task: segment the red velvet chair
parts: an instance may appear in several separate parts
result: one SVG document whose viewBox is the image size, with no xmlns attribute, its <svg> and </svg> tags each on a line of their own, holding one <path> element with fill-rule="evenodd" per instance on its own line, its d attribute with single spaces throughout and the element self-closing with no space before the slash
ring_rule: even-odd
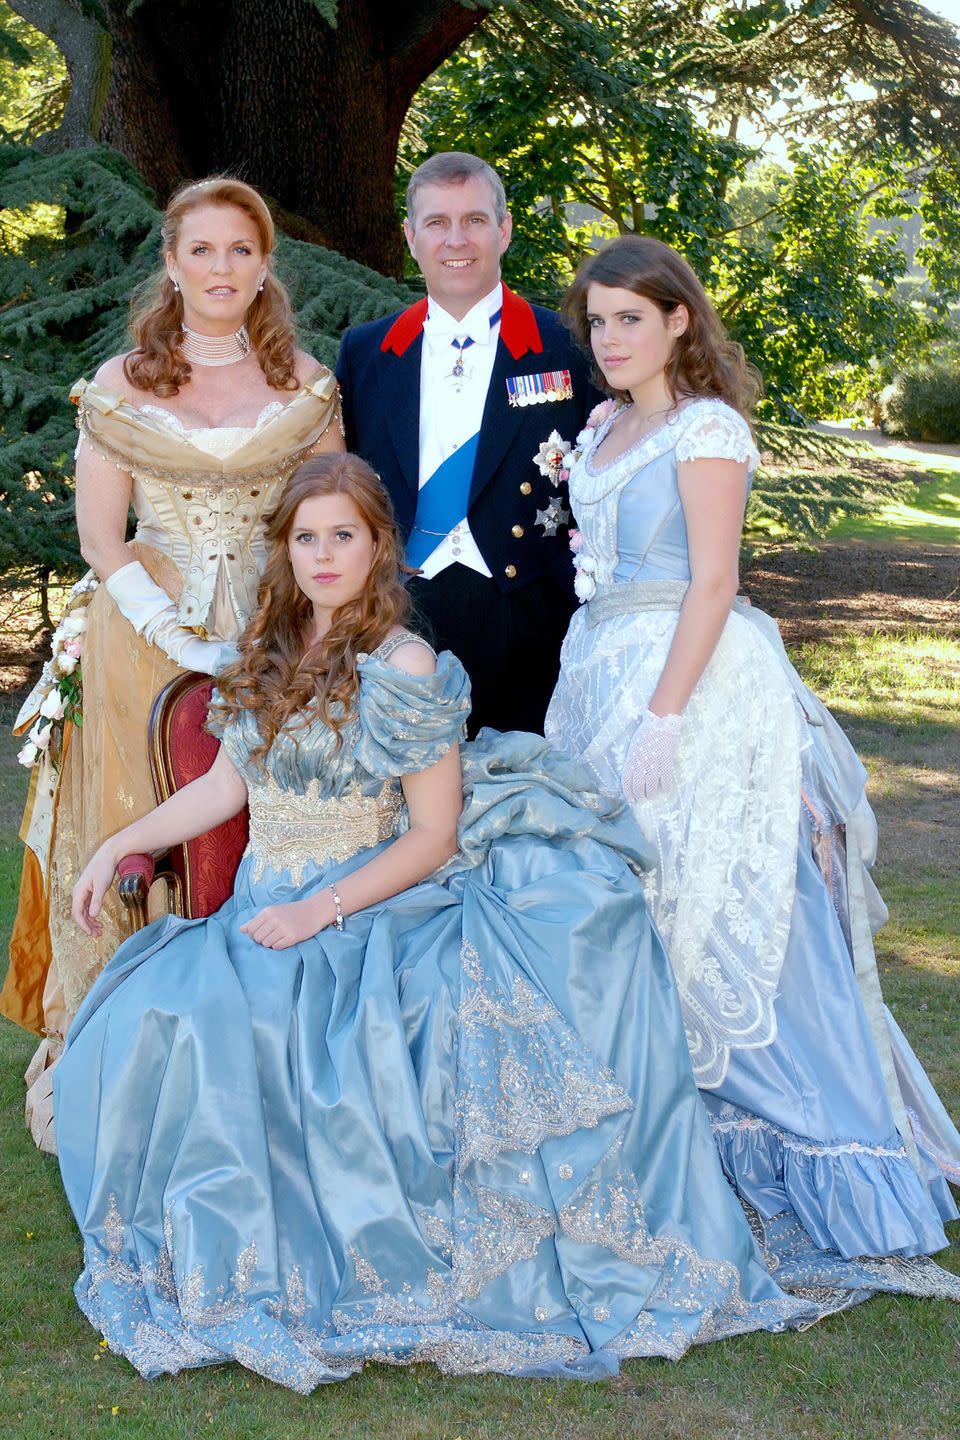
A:
<svg viewBox="0 0 960 1440">
<path fill-rule="evenodd" d="M 174 848 L 156 861 L 149 855 L 126 855 L 118 866 L 119 894 L 127 910 L 133 932 L 147 921 L 147 895 L 154 878 L 162 878 L 167 884 L 171 911 L 186 918 L 201 918 L 215 912 L 230 895 L 237 869 L 248 839 L 247 809 L 213 830 Z M 214 682 L 208 676 L 190 673 L 176 677 L 159 692 L 153 704 L 148 727 L 148 746 L 154 790 L 159 804 L 180 788 L 209 770 L 218 750 L 218 741 L 203 729 Z"/>
</svg>

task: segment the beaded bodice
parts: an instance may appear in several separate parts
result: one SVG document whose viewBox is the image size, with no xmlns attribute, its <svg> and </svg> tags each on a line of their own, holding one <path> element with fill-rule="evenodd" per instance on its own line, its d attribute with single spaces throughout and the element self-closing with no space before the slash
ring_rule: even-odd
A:
<svg viewBox="0 0 960 1440">
<path fill-rule="evenodd" d="M 234 639 L 255 607 L 259 576 L 265 557 L 263 521 L 288 476 L 336 415 L 336 383 L 331 373 L 323 369 L 288 402 L 275 401 L 266 406 L 253 426 L 187 429 L 177 417 L 158 404 L 135 405 L 102 387 L 79 382 L 71 394 L 77 401 L 81 444 L 90 442 L 101 455 L 133 477 L 132 503 L 137 519 L 136 539 L 171 557 L 184 580 L 178 604 L 180 623 L 220 639 Z"/>
<path fill-rule="evenodd" d="M 396 781 L 384 781 L 379 791 L 369 796 L 358 786 L 341 797 L 320 798 L 320 779 L 314 776 L 303 795 L 282 790 L 270 776 L 264 783 L 249 788 L 249 839 L 246 853 L 253 857 L 254 880 L 260 879 L 267 869 L 288 871 L 293 884 L 300 885 L 307 865 L 338 863 L 393 836 L 404 808 Z"/>
</svg>

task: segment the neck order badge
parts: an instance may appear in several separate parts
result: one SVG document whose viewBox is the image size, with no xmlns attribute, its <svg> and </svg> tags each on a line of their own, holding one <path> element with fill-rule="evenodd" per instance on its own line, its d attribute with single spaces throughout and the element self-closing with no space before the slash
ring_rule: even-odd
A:
<svg viewBox="0 0 960 1440">
<path fill-rule="evenodd" d="M 458 394 L 462 391 L 462 387 L 464 375 L 463 352 L 475 343 L 473 338 L 469 336 L 462 341 L 455 338 L 451 340 L 451 345 L 456 349 L 457 354 L 450 377 L 455 383 L 455 389 Z M 502 308 L 491 315 L 489 323 L 491 331 L 500 322 L 502 314 Z"/>
</svg>

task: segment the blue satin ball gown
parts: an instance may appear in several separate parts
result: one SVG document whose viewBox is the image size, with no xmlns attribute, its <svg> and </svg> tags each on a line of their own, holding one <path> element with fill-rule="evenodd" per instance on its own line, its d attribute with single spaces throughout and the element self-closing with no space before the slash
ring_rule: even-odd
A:
<svg viewBox="0 0 960 1440">
<path fill-rule="evenodd" d="M 413 677 L 390 664 L 391 642 L 360 661 L 357 712 L 344 726 L 342 747 L 317 718 L 278 735 L 261 770 L 249 757 L 259 738 L 250 715 L 224 729 L 221 743 L 248 783 L 252 837 L 230 901 L 207 921 L 163 918 L 126 942 L 101 974 L 74 1021 L 55 1081 L 62 1180 L 83 1236 L 85 1264 L 74 1293 L 92 1324 L 147 1377 L 230 1359 L 300 1392 L 356 1372 L 367 1362 L 431 1361 L 444 1372 L 597 1377 L 614 1372 L 623 1356 L 680 1356 L 692 1344 L 740 1332 L 802 1324 L 834 1306 L 787 1295 L 769 1275 L 720 1164 L 690 1068 L 675 984 L 633 871 L 651 862 L 628 811 L 593 794 L 581 770 L 529 735 L 485 736 L 464 751 L 465 804 L 458 856 L 439 874 L 292 948 L 273 952 L 256 945 L 238 928 L 265 905 L 311 894 L 371 859 L 406 822 L 398 777 L 427 768 L 460 738 L 469 703 L 465 672 L 448 653 L 429 677 Z"/>
<path fill-rule="evenodd" d="M 960 1136 L 882 1000 L 871 936 L 886 913 L 870 878 L 877 828 L 864 793 L 865 771 L 834 720 L 797 677 L 771 618 L 738 600 L 687 706 L 672 786 L 632 808 L 656 859 L 644 878 L 646 896 L 677 979 L 690 1053 L 727 1177 L 760 1219 L 769 1259 L 781 1281 L 855 1287 L 869 1277 L 893 1289 L 960 1299 L 960 1280 L 922 1258 L 948 1245 L 942 1222 L 958 1218 L 948 1181 L 960 1181 Z M 678 486 L 678 462 L 712 458 L 756 464 L 759 459 L 747 422 L 720 400 L 701 398 L 607 464 L 597 453 L 615 417 L 584 433 L 571 464 L 570 495 L 580 533 L 576 590 L 584 603 L 571 622 L 544 731 L 557 748 L 586 765 L 600 793 L 617 796 L 630 741 L 663 671 L 691 573 L 686 524 Z"/>
</svg>

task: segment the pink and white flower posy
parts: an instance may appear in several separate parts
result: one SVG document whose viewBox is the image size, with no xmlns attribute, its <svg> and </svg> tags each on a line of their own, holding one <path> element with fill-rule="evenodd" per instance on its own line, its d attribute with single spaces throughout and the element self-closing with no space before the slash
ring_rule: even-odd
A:
<svg viewBox="0 0 960 1440">
<path fill-rule="evenodd" d="M 72 587 L 63 617 L 53 634 L 50 659 L 46 661 L 33 698 L 39 700 L 37 718 L 16 758 L 23 765 L 31 769 L 50 753 L 51 742 L 62 730 L 66 720 L 80 721 L 81 714 L 79 677 L 74 678 L 74 673 L 80 664 L 88 621 L 84 611 L 99 583 L 91 571 Z"/>
<path fill-rule="evenodd" d="M 596 595 L 597 585 L 595 577 L 596 561 L 591 555 L 582 553 L 583 537 L 579 530 L 572 530 L 569 538 L 570 548 L 574 555 L 574 591 L 582 604 L 590 600 Z M 592 441 L 597 429 L 618 409 L 618 402 L 611 398 L 597 404 L 589 414 L 586 424 L 576 438 L 577 449 L 571 457 L 571 463 L 580 459 L 583 451 Z"/>
<path fill-rule="evenodd" d="M 618 402 L 611 397 L 606 400 L 598 403 L 589 414 L 584 428 L 577 437 L 577 444 L 582 447 L 591 440 L 595 431 L 611 416 L 618 407 Z"/>
</svg>

